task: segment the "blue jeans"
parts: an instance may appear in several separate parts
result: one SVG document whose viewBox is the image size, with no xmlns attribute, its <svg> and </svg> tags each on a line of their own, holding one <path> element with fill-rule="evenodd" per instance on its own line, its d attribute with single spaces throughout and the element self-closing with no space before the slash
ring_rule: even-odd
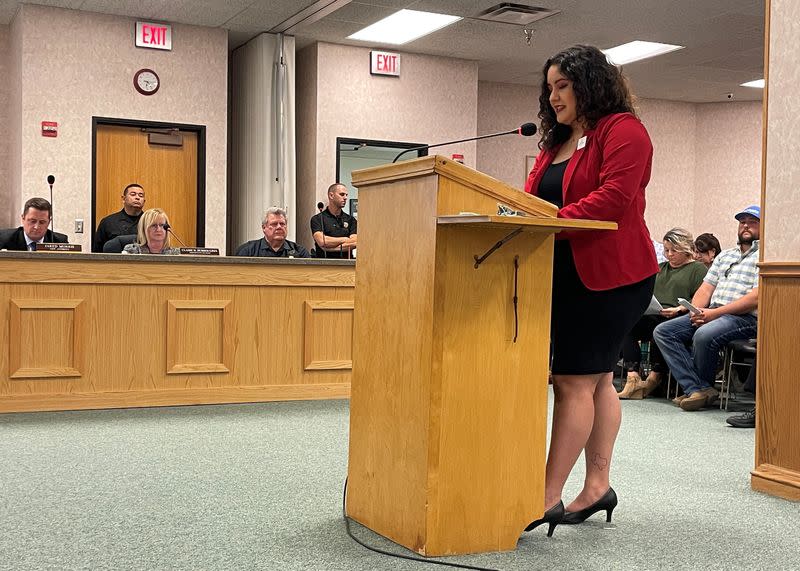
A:
<svg viewBox="0 0 800 571">
<path fill-rule="evenodd" d="M 687 395 L 713 386 L 717 368 L 719 353 L 731 340 L 755 338 L 757 329 L 757 319 L 753 314 L 737 315 L 726 314 L 699 327 L 692 326 L 688 314 L 661 323 L 654 329 L 653 336 L 672 374 Z"/>
</svg>

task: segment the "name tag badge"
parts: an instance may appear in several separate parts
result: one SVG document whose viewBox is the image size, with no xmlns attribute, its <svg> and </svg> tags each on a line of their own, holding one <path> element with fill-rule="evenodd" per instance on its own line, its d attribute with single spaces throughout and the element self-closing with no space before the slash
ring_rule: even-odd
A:
<svg viewBox="0 0 800 571">
<path fill-rule="evenodd" d="M 577 149 L 575 150 L 579 150 L 585 147 L 587 139 L 587 138 L 588 137 L 584 136 L 578 140 L 577 145 Z"/>
</svg>

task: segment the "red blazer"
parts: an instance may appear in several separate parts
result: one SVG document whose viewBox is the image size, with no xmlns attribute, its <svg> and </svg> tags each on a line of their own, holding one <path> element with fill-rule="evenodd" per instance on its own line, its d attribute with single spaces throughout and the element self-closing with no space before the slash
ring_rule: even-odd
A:
<svg viewBox="0 0 800 571">
<path fill-rule="evenodd" d="M 591 290 L 606 290 L 639 282 L 659 271 L 654 250 L 644 218 L 645 204 L 645 189 L 650 177 L 652 161 L 652 145 L 648 134 L 641 122 L 630 113 L 611 114 L 600 119 L 594 129 L 585 131 L 586 144 L 572 155 L 565 171 L 563 183 L 563 206 L 558 213 L 559 218 L 613 221 L 618 223 L 618 231 L 581 231 L 563 232 L 563 237 L 569 240 L 578 274 L 585 286 Z M 537 194 L 540 181 L 558 151 L 558 147 L 539 153 L 525 186 L 525 192 Z"/>
</svg>

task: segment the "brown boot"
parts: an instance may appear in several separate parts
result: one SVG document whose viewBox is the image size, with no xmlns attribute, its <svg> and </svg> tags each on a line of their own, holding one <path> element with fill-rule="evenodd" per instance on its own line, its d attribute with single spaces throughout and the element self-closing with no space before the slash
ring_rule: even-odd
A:
<svg viewBox="0 0 800 571">
<path fill-rule="evenodd" d="M 661 373 L 653 372 L 651 371 L 644 382 L 643 395 L 644 399 L 648 396 L 661 384 L 662 378 Z"/>
<path fill-rule="evenodd" d="M 696 411 L 706 406 L 711 401 L 712 403 L 719 393 L 713 388 L 707 388 L 693 393 L 681 401 L 679 405 L 682 410 L 687 411 Z"/>
<path fill-rule="evenodd" d="M 626 381 L 626 383 L 622 391 L 616 394 L 620 400 L 628 400 L 626 399 L 638 400 L 643 398 L 645 384 L 637 372 L 629 372 Z"/>
</svg>

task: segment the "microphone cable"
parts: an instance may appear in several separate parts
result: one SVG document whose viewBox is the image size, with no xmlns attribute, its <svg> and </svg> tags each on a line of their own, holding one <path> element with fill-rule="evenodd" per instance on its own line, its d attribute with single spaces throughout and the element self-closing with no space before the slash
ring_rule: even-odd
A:
<svg viewBox="0 0 800 571">
<path fill-rule="evenodd" d="M 436 565 L 462 569 L 467 569 L 477 571 L 500 571 L 496 569 L 480 567 L 441 561 L 431 560 L 399 553 L 394 553 L 368 545 L 354 536 L 350 527 L 351 519 L 347 514 L 346 505 L 347 479 L 346 477 L 344 484 L 342 511 L 344 521 L 347 534 L 354 541 L 363 547 L 369 550 L 386 556 L 418 562 L 432 565 Z"/>
</svg>

